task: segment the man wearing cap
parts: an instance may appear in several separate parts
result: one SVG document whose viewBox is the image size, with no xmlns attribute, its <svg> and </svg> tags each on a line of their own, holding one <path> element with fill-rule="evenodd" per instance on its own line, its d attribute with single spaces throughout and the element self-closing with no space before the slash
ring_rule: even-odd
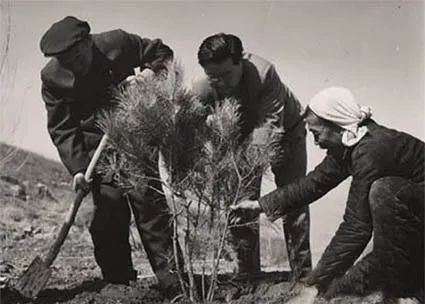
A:
<svg viewBox="0 0 425 304">
<path fill-rule="evenodd" d="M 253 54 L 244 52 L 241 40 L 235 35 L 220 33 L 206 38 L 199 47 L 198 54 L 198 61 L 206 74 L 193 84 L 193 90 L 207 104 L 212 105 L 216 102 L 227 97 L 232 97 L 239 101 L 241 120 L 241 142 L 249 136 L 253 136 L 253 140 L 261 142 L 261 134 L 255 130 L 266 124 L 270 124 L 276 132 L 284 134 L 278 144 L 281 151 L 279 157 L 272 162 L 272 168 L 277 186 L 283 186 L 305 175 L 307 162 L 305 136 L 305 125 L 301 117 L 301 106 L 299 102 L 287 86 L 282 83 L 273 64 L 262 58 Z M 310 223 L 308 206 L 294 211 L 286 217 L 283 225 L 292 275 L 293 282 L 307 275 L 311 270 L 311 258 L 309 234 Z M 254 274 L 260 271 L 259 232 L 258 216 L 253 218 L 246 214 L 241 216 L 239 224 L 230 229 L 238 257 L 238 272 L 242 274 Z M 261 175 L 257 180 L 256 192 L 252 198 L 258 198 L 261 186 Z"/>
<path fill-rule="evenodd" d="M 263 210 L 272 221 L 280 217 L 317 200 L 351 175 L 352 179 L 343 220 L 316 267 L 305 281 L 306 286 L 299 296 L 291 300 L 288 304 L 312 304 L 318 292 L 329 298 L 339 294 L 366 294 L 378 290 L 382 291 L 385 297 L 384 303 L 396 303 L 396 298 L 416 298 L 415 303 L 423 303 L 424 281 L 424 222 L 425 146 L 422 141 L 408 134 L 384 127 L 372 120 L 370 108 L 360 106 L 347 88 L 331 87 L 320 92 L 313 97 L 304 115 L 309 129 L 319 147 L 327 150 L 327 155 L 317 167 L 305 177 L 293 183 L 284 186 L 254 201 L 242 201 L 235 209 L 246 209 L 259 212 Z M 373 251 L 354 264 L 370 240 L 373 232 Z"/>
<path fill-rule="evenodd" d="M 159 39 L 152 40 L 128 33 L 120 29 L 91 35 L 89 24 L 74 17 L 66 17 L 52 25 L 42 38 L 40 44 L 41 50 L 50 60 L 41 72 L 42 86 L 42 96 L 47 110 L 48 130 L 62 161 L 73 177 L 73 190 L 89 187 L 84 178 L 84 173 L 93 154 L 102 136 L 102 132 L 96 127 L 96 114 L 112 105 L 110 90 L 135 73 L 134 68 L 149 69 L 156 73 L 165 69 L 167 61 L 173 58 L 173 51 Z M 126 198 L 113 182 L 112 177 L 96 176 L 90 186 L 93 194 L 95 209 L 90 231 L 93 240 L 95 258 L 102 271 L 103 278 L 108 282 L 127 284 L 136 278 L 136 272 L 133 268 L 129 238 L 130 209 Z M 170 292 L 177 282 L 173 269 L 171 230 L 169 225 L 170 219 L 165 197 L 155 190 L 161 187 L 160 182 L 152 182 L 146 194 L 132 194 L 129 199 L 147 256 L 162 288 Z M 159 177 L 158 169 L 149 174 Z"/>
</svg>

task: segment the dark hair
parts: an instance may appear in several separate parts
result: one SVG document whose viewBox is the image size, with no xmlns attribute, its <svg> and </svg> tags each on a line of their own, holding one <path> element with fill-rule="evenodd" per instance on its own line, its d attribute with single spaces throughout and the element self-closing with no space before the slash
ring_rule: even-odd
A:
<svg viewBox="0 0 425 304">
<path fill-rule="evenodd" d="M 220 33 L 207 37 L 202 43 L 199 48 L 198 53 L 198 62 L 202 67 L 208 63 L 220 63 L 230 58 L 234 64 L 238 64 L 242 58 L 243 48 L 240 38 L 231 34 Z"/>
</svg>

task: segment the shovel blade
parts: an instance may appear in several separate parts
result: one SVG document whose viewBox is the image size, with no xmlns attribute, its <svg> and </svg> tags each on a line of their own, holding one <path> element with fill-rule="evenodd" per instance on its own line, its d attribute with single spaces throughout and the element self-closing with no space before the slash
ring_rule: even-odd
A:
<svg viewBox="0 0 425 304">
<path fill-rule="evenodd" d="M 23 296 L 30 299 L 35 298 L 38 294 L 46 285 L 51 275 L 51 269 L 47 267 L 40 257 L 36 257 L 24 273 L 18 280 L 14 288 Z"/>
</svg>

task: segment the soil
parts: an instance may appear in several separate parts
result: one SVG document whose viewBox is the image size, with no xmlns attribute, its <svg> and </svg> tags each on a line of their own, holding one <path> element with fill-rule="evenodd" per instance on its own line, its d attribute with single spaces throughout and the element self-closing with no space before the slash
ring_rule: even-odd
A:
<svg viewBox="0 0 425 304">
<path fill-rule="evenodd" d="M 100 279 L 100 272 L 93 258 L 93 248 L 88 229 L 92 206 L 90 198 L 86 199 L 79 211 L 76 222 L 52 267 L 53 273 L 48 284 L 35 300 L 24 299 L 13 288 L 16 281 L 37 255 L 43 256 L 54 238 L 57 228 L 62 222 L 73 196 L 69 189 L 69 177 L 61 165 L 28 152 L 18 151 L 11 160 L 1 168 L 1 175 L 6 175 L 18 179 L 26 188 L 26 197 L 17 197 L 8 192 L 9 184 L 0 178 L 0 304 L 36 303 L 41 304 L 63 303 L 70 304 L 96 304 L 169 303 L 158 290 L 145 254 L 141 246 L 135 229 L 131 227 L 131 233 L 134 237 L 130 239 L 133 249 L 133 260 L 139 274 L 138 281 L 132 282 L 129 286 L 106 284 Z M 287 272 L 281 271 L 266 273 L 250 279 L 232 279 L 231 270 L 225 267 L 221 270 L 226 274 L 220 276 L 220 283 L 216 290 L 215 303 L 247 304 L 252 303 L 284 303 L 288 296 L 289 285 Z M 348 297 L 341 297 L 328 302 L 322 299 L 316 300 L 317 304 L 338 303 L 378 303 L 380 295 L 372 295 L 366 298 Z M 40 183 L 46 185 L 54 197 L 40 197 L 35 186 Z M 5 146 L 0 144 L 0 160 L 5 150 Z"/>
</svg>

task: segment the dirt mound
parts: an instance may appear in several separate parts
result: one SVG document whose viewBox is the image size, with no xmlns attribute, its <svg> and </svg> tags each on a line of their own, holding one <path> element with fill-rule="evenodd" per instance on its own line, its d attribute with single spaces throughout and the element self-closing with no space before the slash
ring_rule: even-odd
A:
<svg viewBox="0 0 425 304">
<path fill-rule="evenodd" d="M 74 304 L 159 304 L 171 303 L 164 298 L 155 286 L 144 284 L 143 279 L 129 285 L 131 286 L 106 284 L 100 280 L 94 279 L 66 288 L 53 288 L 42 291 L 37 299 L 33 301 L 23 299 L 17 292 L 12 289 L 2 289 L 2 304 L 51 304 L 55 303 Z M 289 283 L 281 280 L 288 276 L 283 273 L 270 273 L 258 278 L 244 281 L 226 280 L 222 280 L 217 290 L 215 301 L 211 304 L 222 304 L 226 303 L 239 304 L 276 304 L 284 303 L 288 298 Z M 365 298 L 348 297 L 333 299 L 331 303 L 338 304 L 376 304 L 381 300 L 380 295 L 376 294 Z M 322 299 L 318 299 L 315 304 L 325 304 L 329 302 Z M 184 299 L 179 301 L 176 297 L 175 303 L 188 304 Z"/>
<path fill-rule="evenodd" d="M 99 280 L 86 281 L 77 286 L 63 289 L 56 288 L 52 289 L 47 289 L 41 292 L 36 300 L 28 300 L 21 297 L 17 292 L 12 289 L 4 289 L 2 299 L 4 304 L 19 304 L 23 303 L 34 304 L 66 303 L 73 304 L 98 304 L 102 303 L 106 304 L 119 303 L 127 304 L 134 303 L 163 303 L 165 300 L 157 290 L 153 289 L 149 289 L 140 284 L 140 286 L 135 284 L 131 286 L 106 284 Z"/>
<path fill-rule="evenodd" d="M 158 304 L 163 303 L 170 303 L 160 293 L 155 285 L 145 284 L 143 279 L 136 282 L 132 282 L 129 286 L 106 284 L 102 281 L 97 279 L 93 279 L 65 288 L 55 288 L 47 289 L 41 292 L 36 300 L 28 300 L 23 298 L 15 291 L 11 288 L 4 288 L 2 291 L 2 303 L 9 304 L 20 304 L 22 303 L 35 304 L 65 303 L 70 304 L 107 304 L 120 303 L 124 304 L 143 303 L 147 304 L 152 303 Z M 285 282 L 279 282 L 289 276 L 284 273 L 271 273 L 248 280 L 241 281 L 231 280 L 229 275 L 225 276 L 221 276 L 215 303 L 249 303 L 265 303 L 275 299 L 283 299 L 285 292 L 288 288 L 289 284 Z M 186 303 L 183 299 L 180 303 Z M 200 276 L 198 280 L 200 283 Z"/>
</svg>

